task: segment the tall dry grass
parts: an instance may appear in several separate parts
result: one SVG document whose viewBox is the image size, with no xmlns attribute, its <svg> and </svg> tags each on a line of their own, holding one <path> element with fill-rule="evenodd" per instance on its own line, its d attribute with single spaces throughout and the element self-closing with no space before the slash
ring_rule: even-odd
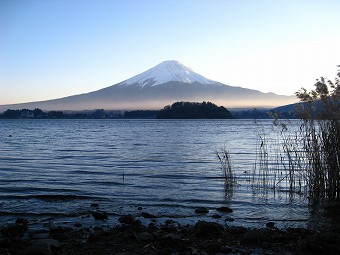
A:
<svg viewBox="0 0 340 255">
<path fill-rule="evenodd" d="M 295 94 L 302 102 L 297 106 L 296 111 L 302 121 L 299 130 L 293 132 L 289 129 L 287 123 L 276 119 L 273 124 L 278 130 L 276 131 L 278 135 L 276 139 L 268 138 L 263 128 L 259 128 L 255 165 L 252 176 L 252 184 L 254 188 L 270 189 L 277 190 L 285 190 L 291 193 L 302 193 L 307 195 L 312 202 L 316 202 L 325 198 L 335 200 L 340 198 L 340 81 L 339 83 L 340 73 L 338 73 L 335 82 L 327 81 L 321 77 L 315 84 L 316 89 L 309 92 L 303 88 Z"/>
<path fill-rule="evenodd" d="M 227 147 L 224 147 L 220 149 L 222 150 L 216 152 L 216 155 L 221 165 L 221 168 L 225 184 L 225 191 L 229 198 L 231 195 L 232 197 L 234 184 L 235 182 L 235 174 L 233 169 L 232 166 L 231 160 L 230 153 L 226 148 Z"/>
</svg>

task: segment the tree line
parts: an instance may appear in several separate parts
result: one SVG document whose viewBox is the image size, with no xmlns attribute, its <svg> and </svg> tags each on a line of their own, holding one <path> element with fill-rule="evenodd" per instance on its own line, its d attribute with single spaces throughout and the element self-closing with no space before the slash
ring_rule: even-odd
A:
<svg viewBox="0 0 340 255">
<path fill-rule="evenodd" d="M 66 113 L 62 111 L 43 111 L 37 108 L 33 110 L 28 109 L 14 110 L 9 109 L 4 112 L 0 114 L 0 118 L 11 119 L 96 119 L 113 118 L 117 118 L 121 117 L 121 114 L 114 111 L 106 111 L 102 109 L 98 109 L 93 111 L 81 112 L 68 112 Z"/>
<path fill-rule="evenodd" d="M 98 109 L 93 111 L 79 112 L 73 112 L 51 111 L 45 112 L 38 108 L 31 110 L 28 109 L 14 110 L 9 109 L 0 115 L 0 118 L 11 119 L 84 119 L 105 119 L 122 118 L 161 119 L 227 119 L 234 118 L 232 113 L 221 105 L 220 107 L 210 102 L 204 102 L 200 103 L 194 102 L 177 102 L 171 105 L 166 106 L 161 110 L 138 110 L 121 112 L 123 111 L 106 111 L 102 109 Z"/>
</svg>

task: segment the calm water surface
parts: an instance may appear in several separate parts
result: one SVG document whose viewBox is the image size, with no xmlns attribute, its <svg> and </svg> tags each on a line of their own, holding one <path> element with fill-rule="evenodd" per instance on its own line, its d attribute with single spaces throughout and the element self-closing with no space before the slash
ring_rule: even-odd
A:
<svg viewBox="0 0 340 255">
<path fill-rule="evenodd" d="M 306 199 L 298 196 L 290 197 L 288 192 L 272 193 L 258 193 L 251 190 L 246 173 L 253 170 L 256 154 L 256 146 L 258 127 L 252 120 L 87 120 L 0 120 L 0 217 L 2 222 L 12 221 L 17 217 L 29 217 L 38 222 L 51 220 L 75 220 L 92 224 L 94 219 L 85 217 L 94 209 L 90 203 L 98 203 L 101 210 L 109 212 L 111 222 L 117 222 L 118 216 L 130 213 L 137 216 L 140 214 L 138 207 L 165 220 L 174 217 L 178 220 L 190 223 L 200 219 L 211 219 L 217 207 L 228 206 L 234 209 L 233 213 L 226 215 L 236 220 L 231 224 L 263 226 L 267 221 L 274 221 L 284 226 L 298 226 L 310 223 L 311 219 Z M 227 147 L 231 154 L 233 167 L 238 178 L 237 184 L 232 192 L 226 191 L 219 162 L 216 157 L 216 153 L 223 146 Z M 209 215 L 197 216 L 193 210 L 201 205 L 210 209 Z M 270 130 L 272 121 L 262 121 L 261 128 Z M 225 222 L 225 216 L 218 221 Z"/>
</svg>

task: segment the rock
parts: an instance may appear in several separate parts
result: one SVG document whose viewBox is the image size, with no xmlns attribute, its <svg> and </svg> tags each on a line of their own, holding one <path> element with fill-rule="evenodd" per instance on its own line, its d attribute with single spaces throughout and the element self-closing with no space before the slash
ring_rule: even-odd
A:
<svg viewBox="0 0 340 255">
<path fill-rule="evenodd" d="M 177 223 L 173 220 L 168 219 L 168 221 L 167 219 L 164 223 L 167 225 L 174 225 Z"/>
<path fill-rule="evenodd" d="M 138 207 L 137 210 L 142 210 L 143 208 L 142 207 Z"/>
<path fill-rule="evenodd" d="M 220 212 L 229 213 L 233 212 L 233 209 L 229 208 L 230 207 L 222 206 L 224 207 L 220 207 L 216 209 L 216 210 Z"/>
<path fill-rule="evenodd" d="M 138 237 L 139 240 L 144 241 L 154 241 L 154 237 L 151 233 L 147 232 L 141 232 Z"/>
<path fill-rule="evenodd" d="M 15 224 L 21 226 L 22 226 L 23 230 L 26 231 L 28 230 L 28 223 L 29 223 L 27 219 L 22 218 L 18 218 L 17 217 L 16 222 Z"/>
<path fill-rule="evenodd" d="M 204 241 L 200 246 L 201 250 L 202 249 L 209 254 L 217 254 L 220 250 L 220 245 L 221 245 L 218 241 L 214 240 L 206 240 L 208 241 Z"/>
<path fill-rule="evenodd" d="M 57 229 L 57 225 L 53 222 L 51 220 L 48 224 L 48 228 L 52 231 L 56 229 Z"/>
<path fill-rule="evenodd" d="M 314 234 L 307 237 L 304 241 L 304 253 L 307 254 L 340 254 L 340 248 L 338 243 L 334 244 L 331 243 L 335 240 L 329 240 L 332 242 L 326 242 L 323 237 L 323 236 L 327 234 L 328 233 L 320 233 L 318 234 Z"/>
<path fill-rule="evenodd" d="M 6 249 L 10 247 L 11 243 L 10 244 L 10 239 L 6 237 L 2 237 L 4 238 L 0 238 L 0 248 L 2 248 Z"/>
<path fill-rule="evenodd" d="M 244 227 L 240 226 L 231 226 L 233 227 L 229 227 L 226 229 L 228 233 L 231 233 L 233 235 L 243 235 L 247 232 L 249 231 Z"/>
<path fill-rule="evenodd" d="M 134 217 L 131 215 L 125 215 L 127 216 L 122 216 L 117 220 L 121 223 L 126 224 L 134 224 L 135 220 L 136 221 L 135 217 Z"/>
<path fill-rule="evenodd" d="M 94 211 L 96 212 L 92 212 L 92 216 L 93 216 L 95 220 L 101 220 L 103 221 L 108 219 L 108 214 L 104 211 Z"/>
<path fill-rule="evenodd" d="M 68 239 L 68 233 L 73 232 L 73 229 L 70 227 L 62 227 L 60 226 L 55 229 L 50 231 L 49 235 L 51 239 L 54 239 L 59 241 L 63 241 L 67 239 Z"/>
<path fill-rule="evenodd" d="M 200 214 L 207 214 L 209 211 L 210 210 L 205 207 L 200 207 L 195 209 L 195 213 Z"/>
<path fill-rule="evenodd" d="M 147 218 L 156 218 L 156 216 L 148 213 L 146 212 L 142 212 L 141 215 L 142 217 Z"/>
<path fill-rule="evenodd" d="M 162 240 L 180 240 L 182 239 L 182 235 L 175 233 L 168 233 L 163 235 L 159 238 Z"/>
<path fill-rule="evenodd" d="M 275 224 L 274 222 L 267 222 L 266 225 L 267 228 L 274 228 Z"/>
<path fill-rule="evenodd" d="M 219 238 L 225 236 L 226 234 L 222 229 L 222 227 L 218 224 L 214 222 L 198 221 L 194 226 L 194 235 L 198 237 L 204 237 L 202 238 L 211 237 Z"/>
<path fill-rule="evenodd" d="M 231 217 L 226 217 L 225 220 L 227 222 L 231 222 L 235 221 L 235 219 Z"/>
<path fill-rule="evenodd" d="M 212 218 L 217 219 L 222 218 L 222 216 L 218 214 L 215 214 L 211 216 Z"/>
<path fill-rule="evenodd" d="M 221 246 L 219 251 L 223 254 L 228 254 L 232 252 L 233 250 L 234 249 L 226 245 L 222 246 Z"/>
<path fill-rule="evenodd" d="M 244 234 L 243 239 L 242 237 L 241 243 L 248 244 L 253 244 L 253 245 L 262 243 L 264 239 L 265 236 L 263 230 L 259 229 L 253 229 Z"/>
<path fill-rule="evenodd" d="M 142 225 L 141 221 L 139 220 L 135 220 L 132 224 L 136 226 L 138 226 Z"/>
<path fill-rule="evenodd" d="M 4 236 L 9 238 L 12 239 L 16 237 L 22 237 L 27 230 L 27 226 L 20 224 L 9 224 L 0 230 L 3 235 Z"/>
<path fill-rule="evenodd" d="M 78 222 L 74 224 L 75 227 L 80 228 L 82 227 L 82 224 Z"/>
<path fill-rule="evenodd" d="M 60 244 L 57 240 L 51 239 L 40 239 L 33 241 L 31 245 L 27 248 L 24 250 L 23 255 L 49 255 L 56 254 L 60 249 Z"/>
</svg>

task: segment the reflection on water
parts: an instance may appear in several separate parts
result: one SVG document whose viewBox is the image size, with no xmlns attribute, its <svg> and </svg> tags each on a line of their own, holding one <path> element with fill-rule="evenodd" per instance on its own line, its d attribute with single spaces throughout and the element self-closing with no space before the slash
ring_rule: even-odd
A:
<svg viewBox="0 0 340 255">
<path fill-rule="evenodd" d="M 143 207 L 151 213 L 164 217 L 176 217 L 184 219 L 197 219 L 194 208 L 204 206 L 210 209 L 211 213 L 203 217 L 210 217 L 218 207 L 228 206 L 234 209 L 233 213 L 227 216 L 235 219 L 234 224 L 253 225 L 273 221 L 287 225 L 304 225 L 310 217 L 306 199 L 300 195 L 278 190 L 274 192 L 270 189 L 254 190 L 250 181 L 256 157 L 257 127 L 251 120 L 103 120 L 0 120 L 0 216 L 6 219 L 20 215 L 64 217 L 80 217 L 89 213 L 91 203 L 95 202 L 100 204 L 100 209 L 114 215 L 137 213 L 136 207 Z M 226 145 L 231 156 L 232 166 L 238 178 L 232 190 L 225 182 L 215 152 Z M 264 121 L 261 126 L 269 132 L 272 125 L 271 121 Z"/>
</svg>

